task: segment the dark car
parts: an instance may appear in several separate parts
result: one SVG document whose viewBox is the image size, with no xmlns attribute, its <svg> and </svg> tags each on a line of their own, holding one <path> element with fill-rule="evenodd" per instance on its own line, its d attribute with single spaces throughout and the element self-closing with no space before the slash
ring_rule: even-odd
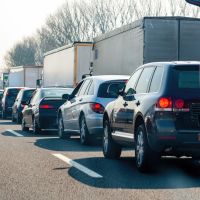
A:
<svg viewBox="0 0 200 200">
<path fill-rule="evenodd" d="M 4 92 L 2 100 L 2 118 L 5 119 L 12 116 L 12 107 L 19 92 L 22 88 L 16 87 L 9 87 L 5 89 Z"/>
<path fill-rule="evenodd" d="M 22 130 L 24 131 L 28 131 L 30 127 L 31 128 L 32 128 L 34 133 L 39 133 L 43 130 L 57 130 L 57 111 L 60 106 L 66 101 L 62 99 L 63 94 L 71 94 L 71 93 L 73 89 L 71 88 L 40 88 L 35 91 L 28 105 L 25 106 L 22 112 L 23 116 L 22 121 Z"/>
<path fill-rule="evenodd" d="M 2 99 L 4 91 L 5 90 L 0 90 L 0 114 L 2 114 Z"/>
<path fill-rule="evenodd" d="M 162 155 L 174 156 L 178 157 L 185 156 L 191 157 L 195 160 L 200 158 L 200 81 L 199 77 L 200 73 L 200 62 L 174 62 L 164 63 L 152 63 L 139 67 L 133 74 L 127 83 L 124 90 L 116 100 L 108 105 L 105 110 L 103 119 L 104 123 L 103 152 L 106 158 L 118 158 L 121 153 L 122 147 L 131 145 L 135 147 L 135 158 L 137 167 L 140 171 L 144 172 L 154 168 Z"/>
<path fill-rule="evenodd" d="M 24 108 L 26 104 L 30 99 L 31 98 L 33 93 L 36 90 L 33 88 L 27 88 L 23 89 L 19 92 L 17 96 L 14 104 L 12 108 L 12 120 L 13 122 L 17 122 L 18 124 L 21 123 L 22 119 L 22 111 Z"/>
</svg>

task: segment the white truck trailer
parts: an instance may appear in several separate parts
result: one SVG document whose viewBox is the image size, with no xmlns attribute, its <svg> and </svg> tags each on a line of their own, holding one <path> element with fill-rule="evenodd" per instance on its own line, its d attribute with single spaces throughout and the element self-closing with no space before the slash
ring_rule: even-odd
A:
<svg viewBox="0 0 200 200">
<path fill-rule="evenodd" d="M 90 67 L 92 60 L 92 43 L 79 42 L 75 42 L 75 43 L 56 49 L 46 53 L 44 56 L 44 60 L 43 81 L 43 87 L 58 86 L 74 86 L 81 80 L 83 75 L 88 74 L 90 74 Z"/>
<path fill-rule="evenodd" d="M 123 74 L 127 75 L 132 73 L 137 67 L 145 63 L 161 61 L 176 61 L 180 60 L 184 61 L 189 60 L 200 60 L 200 19 L 195 18 L 177 17 L 146 17 L 140 20 L 139 20 L 98 37 L 94 38 L 94 52 L 93 75 L 116 74 Z"/>
<path fill-rule="evenodd" d="M 10 69 L 8 81 L 8 86 L 11 87 L 31 87 L 35 88 L 37 87 L 37 83 L 42 77 L 42 71 L 43 67 L 41 66 L 21 66 L 17 67 L 14 67 Z"/>
</svg>

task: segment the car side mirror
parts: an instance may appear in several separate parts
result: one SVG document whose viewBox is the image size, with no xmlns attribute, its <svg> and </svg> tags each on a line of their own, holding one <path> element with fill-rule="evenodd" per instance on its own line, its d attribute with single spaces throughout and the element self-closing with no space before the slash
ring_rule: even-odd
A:
<svg viewBox="0 0 200 200">
<path fill-rule="evenodd" d="M 63 100 L 68 101 L 70 99 L 70 95 L 68 94 L 63 94 L 62 97 Z"/>
</svg>

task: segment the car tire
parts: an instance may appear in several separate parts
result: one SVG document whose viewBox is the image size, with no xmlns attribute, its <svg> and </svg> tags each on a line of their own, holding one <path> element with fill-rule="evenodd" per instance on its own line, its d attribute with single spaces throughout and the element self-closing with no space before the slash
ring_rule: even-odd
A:
<svg viewBox="0 0 200 200">
<path fill-rule="evenodd" d="M 12 115 L 12 122 L 16 122 L 16 118 L 15 120 L 13 113 Z"/>
<path fill-rule="evenodd" d="M 71 135 L 69 132 L 65 132 L 64 129 L 63 119 L 61 113 L 58 118 L 58 134 L 59 138 L 64 139 L 68 139 L 72 136 Z"/>
<path fill-rule="evenodd" d="M 88 145 L 90 142 L 89 133 L 86 122 L 85 117 L 83 114 L 80 118 L 80 143 L 83 145 Z"/>
<path fill-rule="evenodd" d="M 156 169 L 158 164 L 159 157 L 158 154 L 151 149 L 148 143 L 147 137 L 146 130 L 144 125 L 140 125 L 137 129 L 136 131 L 135 150 L 135 157 L 136 165 L 139 171 L 142 172 L 148 172 Z"/>
<path fill-rule="evenodd" d="M 21 128 L 22 126 L 22 131 L 29 131 L 29 129 L 30 128 L 26 127 L 26 124 L 24 118 L 22 120 Z"/>
<path fill-rule="evenodd" d="M 35 117 L 33 117 L 33 123 L 32 121 L 33 125 L 32 123 L 33 131 L 33 133 L 36 134 L 40 134 L 42 132 L 35 119 Z"/>
<path fill-rule="evenodd" d="M 22 120 L 19 113 L 17 111 L 17 117 L 16 122 L 17 124 L 21 124 L 22 122 Z"/>
<path fill-rule="evenodd" d="M 111 130 L 110 125 L 108 120 L 107 118 L 104 122 L 103 127 L 103 153 L 105 158 L 114 159 L 118 159 L 120 157 L 122 149 L 122 147 L 113 140 L 111 134 Z"/>
</svg>

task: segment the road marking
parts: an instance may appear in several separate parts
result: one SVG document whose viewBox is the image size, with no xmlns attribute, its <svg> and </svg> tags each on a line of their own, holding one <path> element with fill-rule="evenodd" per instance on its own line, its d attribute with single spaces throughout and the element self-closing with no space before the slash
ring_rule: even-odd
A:
<svg viewBox="0 0 200 200">
<path fill-rule="evenodd" d="M 22 137 L 24 136 L 20 134 L 15 131 L 11 130 L 6 130 L 9 132 L 13 134 L 18 137 Z"/>
<path fill-rule="evenodd" d="M 90 176 L 90 177 L 97 178 L 103 178 L 102 176 L 95 172 L 76 162 L 72 160 L 61 154 L 51 154 L 54 156 L 58 158 L 71 166 L 75 167 L 76 168 L 86 174 Z"/>
</svg>

